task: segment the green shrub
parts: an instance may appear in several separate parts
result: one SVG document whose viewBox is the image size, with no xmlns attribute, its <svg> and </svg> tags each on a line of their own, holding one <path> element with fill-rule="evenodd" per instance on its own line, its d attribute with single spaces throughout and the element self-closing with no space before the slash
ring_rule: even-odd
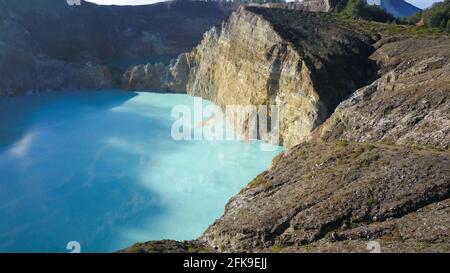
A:
<svg viewBox="0 0 450 273">
<path fill-rule="evenodd" d="M 394 22 L 396 21 L 395 17 L 391 15 L 381 8 L 377 6 L 373 5 L 368 5 L 365 0 L 347 0 L 342 2 L 347 4 L 341 4 L 341 7 L 337 7 L 337 12 L 342 15 L 349 18 L 360 19 L 372 21 L 383 22 Z"/>
<path fill-rule="evenodd" d="M 445 0 L 444 2 L 440 2 L 436 3 L 430 8 L 423 11 L 413 16 L 404 18 L 404 22 L 411 24 L 416 24 L 423 19 L 423 22 L 427 28 L 438 28 L 445 29 L 449 32 L 450 8 L 450 0 Z"/>
</svg>

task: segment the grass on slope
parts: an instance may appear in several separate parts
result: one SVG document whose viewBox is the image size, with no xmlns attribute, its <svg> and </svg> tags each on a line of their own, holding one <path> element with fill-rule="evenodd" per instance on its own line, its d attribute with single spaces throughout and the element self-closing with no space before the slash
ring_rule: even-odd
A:
<svg viewBox="0 0 450 273">
<path fill-rule="evenodd" d="M 433 28 L 422 26 L 417 26 L 404 24 L 386 23 L 382 23 L 370 21 L 349 19 L 341 17 L 341 20 L 350 26 L 367 34 L 379 34 L 388 36 L 391 35 L 408 35 L 421 37 L 428 36 L 438 36 L 449 35 L 446 29 L 438 28 Z"/>
</svg>

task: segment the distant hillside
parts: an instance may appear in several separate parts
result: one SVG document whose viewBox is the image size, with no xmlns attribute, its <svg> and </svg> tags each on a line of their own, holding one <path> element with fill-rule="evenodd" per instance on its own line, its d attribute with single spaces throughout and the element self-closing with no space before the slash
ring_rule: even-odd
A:
<svg viewBox="0 0 450 273">
<path fill-rule="evenodd" d="M 403 0 L 366 0 L 369 5 L 377 5 L 381 7 L 391 14 L 398 18 L 401 17 L 410 16 L 415 14 L 421 11 L 422 10 L 409 3 Z"/>
<path fill-rule="evenodd" d="M 122 69 L 137 63 L 155 62 L 163 59 L 167 62 L 172 58 L 183 52 L 189 51 L 201 40 L 203 33 L 219 23 L 230 13 L 217 2 L 189 1 L 165 2 L 141 6 L 102 6 L 83 1 L 80 6 L 69 6 L 65 0 L 0 0 L 0 96 L 7 94 L 16 94 L 32 90 L 34 91 L 73 88 L 103 88 L 111 86 L 111 66 Z"/>
<path fill-rule="evenodd" d="M 423 11 L 413 16 L 405 18 L 406 21 L 413 24 L 423 25 L 430 28 L 442 28 L 440 29 L 446 28 L 450 34 L 450 0 L 445 0 L 444 2 L 436 3 L 430 8 Z"/>
<path fill-rule="evenodd" d="M 345 17 L 350 18 L 357 19 L 361 19 L 369 21 L 386 22 L 391 22 L 396 20 L 394 16 L 386 11 L 378 5 L 370 5 L 366 3 L 366 0 L 341 0 L 340 2 L 336 2 L 336 5 L 334 9 L 337 13 Z"/>
<path fill-rule="evenodd" d="M 169 54 L 178 54 L 189 50 L 198 43 L 205 31 L 222 21 L 226 15 L 215 2 L 187 1 L 158 3 L 150 5 L 138 6 L 101 6 L 82 1 L 80 6 L 69 6 L 65 0 L 0 0 L 0 6 L 7 13 L 0 18 L 3 23 L 7 20 L 12 28 L 29 33 L 33 41 L 34 46 L 50 57 L 67 61 L 77 61 L 81 59 L 96 59 L 105 60 L 113 58 L 142 58 L 150 56 Z"/>
</svg>

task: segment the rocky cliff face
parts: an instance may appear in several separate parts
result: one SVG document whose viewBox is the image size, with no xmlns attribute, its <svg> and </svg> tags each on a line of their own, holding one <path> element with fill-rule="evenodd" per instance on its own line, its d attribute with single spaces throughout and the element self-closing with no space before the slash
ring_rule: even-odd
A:
<svg viewBox="0 0 450 273">
<path fill-rule="evenodd" d="M 333 11 L 339 1 L 340 0 L 305 0 L 296 2 L 293 1 L 281 3 L 249 3 L 245 6 L 254 7 L 272 8 L 289 9 L 300 10 L 314 12 L 329 12 Z"/>
<path fill-rule="evenodd" d="M 185 93 L 189 79 L 190 69 L 188 61 L 188 54 L 184 53 L 179 55 L 177 59 L 172 59 L 170 63 L 166 64 L 159 62 L 154 64 L 150 63 L 133 66 L 129 68 L 123 73 L 122 78 L 121 88 L 128 90 L 139 90 L 143 91 L 148 90 L 170 92 Z"/>
<path fill-rule="evenodd" d="M 333 10 L 336 1 L 330 0 L 304 0 L 302 3 L 302 9 L 306 11 L 317 12 L 329 12 Z"/>
<path fill-rule="evenodd" d="M 299 145 L 276 158 L 271 169 L 261 174 L 227 204 L 225 214 L 206 231 L 201 240 L 212 248 L 228 251 L 333 251 L 366 251 L 368 240 L 377 240 L 385 252 L 413 252 L 430 251 L 447 252 L 450 248 L 449 224 L 450 170 L 450 155 L 448 151 L 450 136 L 449 124 L 450 118 L 448 99 L 450 92 L 450 72 L 448 64 L 450 41 L 447 37 L 431 38 L 389 37 L 379 41 L 373 46 L 377 49 L 371 57 L 379 64 L 381 78 L 360 89 L 348 99 L 340 104 L 333 115 L 313 133 L 312 142 Z"/>
<path fill-rule="evenodd" d="M 376 45 L 377 51 L 370 57 L 376 61 L 381 68 L 380 73 L 382 77 L 368 86 L 361 88 L 345 101 L 340 104 L 333 115 L 318 129 L 314 138 L 322 141 L 345 140 L 363 142 L 381 142 L 389 144 L 433 147 L 448 150 L 450 146 L 450 66 L 449 60 L 450 54 L 450 40 L 444 37 L 439 39 L 422 39 L 401 37 L 381 39 Z"/>
<path fill-rule="evenodd" d="M 167 89 L 167 83 L 169 75 L 167 66 L 161 63 L 152 64 L 148 62 L 147 64 L 134 66 L 130 68 L 125 71 L 122 77 L 122 88 L 130 90 L 156 90 Z"/>
<path fill-rule="evenodd" d="M 92 89 L 121 87 L 122 72 L 132 65 L 149 63 L 153 65 L 159 61 L 164 60 L 190 50 L 199 42 L 204 32 L 222 21 L 229 11 L 214 2 L 187 1 L 159 3 L 152 5 L 135 7 L 131 6 L 101 6 L 82 1 L 80 6 L 68 6 L 65 0 L 44 0 L 40 1 L 24 0 L 0 0 L 0 96 L 23 93 L 31 90 L 35 91 L 65 89 Z"/>
<path fill-rule="evenodd" d="M 358 87 L 363 85 L 375 75 L 374 64 L 368 58 L 373 50 L 369 43 L 370 39 L 354 32 L 344 26 L 330 16 L 325 14 L 251 7 L 241 7 L 220 27 L 215 27 L 206 33 L 200 45 L 187 55 L 190 74 L 187 84 L 187 92 L 192 95 L 199 96 L 212 101 L 224 108 L 228 105 L 277 105 L 279 109 L 281 140 L 288 147 L 309 139 L 311 131 L 324 122 L 338 104 Z"/>
<path fill-rule="evenodd" d="M 446 253 L 450 248 L 449 224 L 450 170 L 450 155 L 448 151 L 450 136 L 449 124 L 450 118 L 448 99 L 450 92 L 449 48 L 450 40 L 446 37 L 432 38 L 389 37 L 379 41 L 373 46 L 377 49 L 371 57 L 379 64 L 381 77 L 369 85 L 360 89 L 338 106 L 334 114 L 313 133 L 312 142 L 298 145 L 275 159 L 272 167 L 257 178 L 227 204 L 225 214 L 206 231 L 201 240 L 212 248 L 228 251 L 333 251 L 366 251 L 368 240 L 377 240 L 384 251 L 403 252 L 437 251 Z"/>
</svg>

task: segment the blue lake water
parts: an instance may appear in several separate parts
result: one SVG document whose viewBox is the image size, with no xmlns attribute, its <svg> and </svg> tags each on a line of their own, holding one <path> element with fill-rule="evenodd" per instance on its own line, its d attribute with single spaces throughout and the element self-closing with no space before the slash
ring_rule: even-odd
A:
<svg viewBox="0 0 450 273">
<path fill-rule="evenodd" d="M 261 151 L 260 141 L 175 141 L 171 136 L 171 128 L 175 119 L 171 116 L 172 107 L 179 104 L 193 106 L 194 98 L 181 94 L 138 93 L 121 91 L 94 91 L 90 92 L 57 92 L 40 95 L 0 99 L 0 252 L 68 252 L 65 247 L 69 241 L 79 241 L 82 252 L 110 252 L 129 246 L 136 242 L 159 239 L 187 240 L 196 238 L 217 218 L 223 213 L 226 202 L 258 174 L 269 167 L 271 159 L 282 150 Z"/>
</svg>

